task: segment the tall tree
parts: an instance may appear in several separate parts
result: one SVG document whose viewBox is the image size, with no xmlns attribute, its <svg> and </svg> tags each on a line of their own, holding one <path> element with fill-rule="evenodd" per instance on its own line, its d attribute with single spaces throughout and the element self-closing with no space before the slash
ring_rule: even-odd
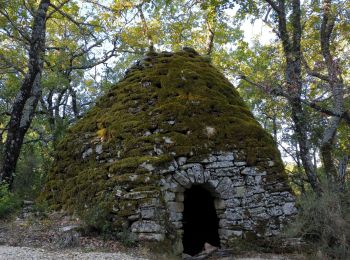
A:
<svg viewBox="0 0 350 260">
<path fill-rule="evenodd" d="M 23 82 L 13 104 L 10 120 L 8 125 L 5 146 L 3 165 L 1 171 L 1 180 L 7 182 L 11 188 L 13 181 L 13 176 L 23 141 L 25 135 L 32 121 L 37 104 L 41 94 L 41 87 L 40 83 L 43 66 L 43 58 L 45 51 L 46 19 L 47 12 L 50 4 L 50 0 L 41 0 L 37 9 L 33 17 L 33 22 L 31 36 L 27 39 L 29 43 L 28 61 L 27 70 Z M 1 14 L 6 17 L 8 16 L 5 10 L 1 10 Z M 18 28 L 18 33 L 22 35 L 26 34 Z"/>
</svg>

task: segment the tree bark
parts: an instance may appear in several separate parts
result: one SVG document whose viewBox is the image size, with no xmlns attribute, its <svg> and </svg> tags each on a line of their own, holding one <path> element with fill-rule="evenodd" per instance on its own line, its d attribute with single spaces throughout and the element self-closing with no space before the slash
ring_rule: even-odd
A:
<svg viewBox="0 0 350 260">
<path fill-rule="evenodd" d="M 37 104 L 41 94 L 41 87 L 40 83 L 43 66 L 43 58 L 45 50 L 46 17 L 50 3 L 50 0 L 41 0 L 34 17 L 30 42 L 29 52 L 28 69 L 20 89 L 14 101 L 10 119 L 8 126 L 7 137 L 5 143 L 5 147 L 3 165 L 1 171 L 0 181 L 8 182 L 10 190 L 12 186 L 15 169 L 23 142 L 24 137 L 32 121 Z"/>
<path fill-rule="evenodd" d="M 332 11 L 332 0 L 324 0 L 323 5 L 323 15 L 320 33 L 321 50 L 327 70 L 329 86 L 332 91 L 333 101 L 332 111 L 336 114 L 344 114 L 344 84 L 341 76 L 341 72 L 339 66 L 333 57 L 330 50 L 330 43 L 336 18 Z M 341 177 L 342 173 L 337 170 L 333 153 L 334 143 L 338 127 L 341 121 L 341 117 L 331 117 L 328 125 L 324 131 L 321 143 L 321 156 L 326 174 L 329 179 L 334 182 L 341 182 L 345 179 Z M 341 187 L 343 183 L 338 183 Z"/>
<path fill-rule="evenodd" d="M 301 37 L 302 33 L 301 20 L 300 0 L 291 0 L 291 12 L 290 16 L 291 26 L 288 30 L 287 23 L 287 18 L 285 0 L 280 0 L 276 1 L 270 0 L 266 0 L 276 14 L 278 19 L 278 35 L 282 43 L 282 45 L 286 62 L 285 77 L 287 92 L 288 94 L 287 99 L 291 108 L 292 118 L 294 125 L 294 129 L 299 146 L 300 152 L 300 158 L 308 180 L 313 189 L 317 192 L 321 191 L 320 185 L 312 162 L 311 152 L 311 148 L 308 136 L 307 119 L 307 115 L 303 106 L 301 98 L 302 92 L 302 86 L 301 63 L 302 59 L 301 50 Z"/>
</svg>

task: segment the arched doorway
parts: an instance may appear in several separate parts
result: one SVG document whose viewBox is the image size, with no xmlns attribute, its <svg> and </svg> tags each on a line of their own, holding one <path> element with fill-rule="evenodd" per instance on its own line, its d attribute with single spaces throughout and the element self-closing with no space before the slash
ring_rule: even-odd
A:
<svg viewBox="0 0 350 260">
<path fill-rule="evenodd" d="M 184 229 L 183 239 L 184 253 L 188 254 L 192 256 L 202 251 L 203 247 L 206 242 L 214 246 L 219 247 L 220 245 L 220 241 L 218 233 L 218 220 L 214 204 L 214 199 L 209 191 L 198 185 L 194 185 L 189 189 L 184 192 L 183 231 Z"/>
</svg>

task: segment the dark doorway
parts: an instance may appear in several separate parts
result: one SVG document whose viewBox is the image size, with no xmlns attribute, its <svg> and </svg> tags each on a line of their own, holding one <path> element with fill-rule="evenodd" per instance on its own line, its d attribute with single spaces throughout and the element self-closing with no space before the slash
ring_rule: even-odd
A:
<svg viewBox="0 0 350 260">
<path fill-rule="evenodd" d="M 203 247 L 206 242 L 214 246 L 219 247 L 220 245 L 220 241 L 218 233 L 218 220 L 214 204 L 214 200 L 209 191 L 202 187 L 194 185 L 189 189 L 185 191 L 184 196 L 183 226 L 184 230 L 183 239 L 184 253 L 191 255 L 195 255 L 202 251 Z"/>
</svg>

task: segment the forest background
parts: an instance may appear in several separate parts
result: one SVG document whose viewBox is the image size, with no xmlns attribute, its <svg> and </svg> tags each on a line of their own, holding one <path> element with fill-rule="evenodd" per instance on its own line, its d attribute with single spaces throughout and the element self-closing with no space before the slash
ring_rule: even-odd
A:
<svg viewBox="0 0 350 260">
<path fill-rule="evenodd" d="M 125 70 L 149 51 L 175 51 L 189 45 L 209 59 L 233 84 L 250 107 L 258 121 L 272 135 L 285 159 L 286 171 L 295 193 L 300 196 L 299 226 L 295 227 L 296 232 L 321 244 L 327 254 L 345 254 L 349 253 L 350 221 L 348 161 L 350 153 L 349 134 L 350 118 L 349 75 L 350 1 L 318 0 L 247 0 L 243 1 L 225 0 L 132 0 L 98 0 L 0 0 L 0 166 L 1 170 L 0 211 L 7 212 L 14 198 L 35 199 L 41 190 L 52 161 L 55 147 L 69 126 L 73 124 L 112 86 L 123 77 Z M 263 35 L 252 37 L 246 25 L 261 26 Z M 316 223 L 320 214 L 326 217 L 324 223 Z"/>
</svg>

